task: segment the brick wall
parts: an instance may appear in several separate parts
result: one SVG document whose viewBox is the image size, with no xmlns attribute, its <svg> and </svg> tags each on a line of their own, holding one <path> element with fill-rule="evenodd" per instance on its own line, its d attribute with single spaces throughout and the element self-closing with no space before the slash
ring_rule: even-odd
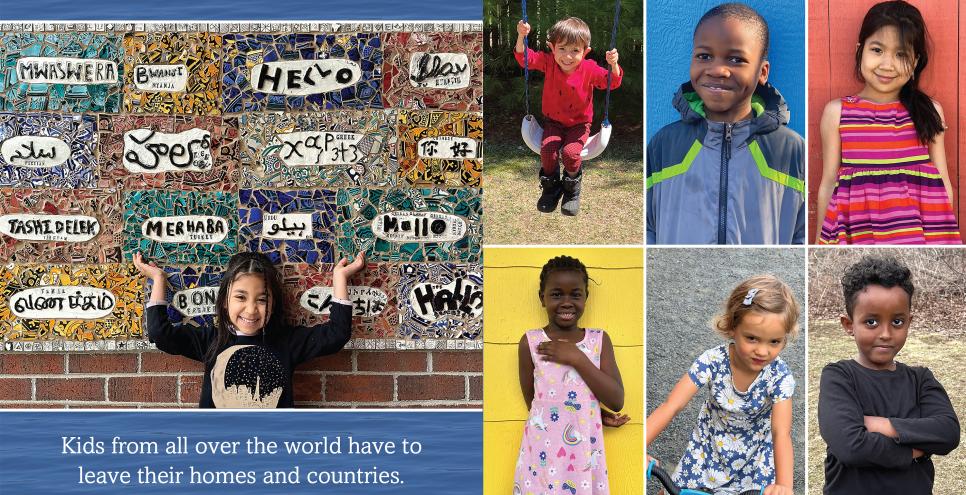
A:
<svg viewBox="0 0 966 495">
<path fill-rule="evenodd" d="M 154 350 L 135 353 L 89 354 L 73 353 L 0 353 L 0 408 L 113 408 L 196 407 L 199 398 L 203 371 L 200 363 Z M 304 364 L 297 369 L 294 381 L 296 407 L 447 407 L 482 408 L 482 351 L 380 351 L 344 350 L 336 354 L 319 358 Z"/>
</svg>

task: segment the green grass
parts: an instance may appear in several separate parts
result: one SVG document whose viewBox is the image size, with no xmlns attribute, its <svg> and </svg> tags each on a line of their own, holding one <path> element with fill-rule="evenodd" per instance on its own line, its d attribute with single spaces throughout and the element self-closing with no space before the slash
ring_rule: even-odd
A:
<svg viewBox="0 0 966 495">
<path fill-rule="evenodd" d="M 854 342 L 846 336 L 837 321 L 825 321 L 810 322 L 808 340 L 809 364 L 808 465 L 809 494 L 821 495 L 824 481 L 824 461 L 826 453 L 826 445 L 820 435 L 817 420 L 817 409 L 820 375 L 823 364 L 853 357 L 856 351 Z M 960 338 L 951 338 L 943 334 L 912 330 L 897 360 L 906 364 L 928 367 L 945 388 L 960 418 L 961 426 L 966 420 L 961 413 L 966 410 L 966 380 L 962 379 L 962 364 L 966 358 L 966 348 Z M 947 456 L 934 456 L 933 460 L 936 470 L 935 493 L 966 493 L 966 447 L 961 446 Z"/>
<path fill-rule="evenodd" d="M 613 137 L 607 149 L 599 158 L 584 163 L 584 174 L 579 216 L 567 217 L 558 212 L 546 214 L 536 211 L 536 201 L 540 194 L 538 176 L 539 156 L 528 149 L 520 139 L 517 144 L 487 144 L 483 193 L 485 223 L 484 236 L 485 244 L 643 244 L 643 166 L 640 148 L 641 143 L 615 143 Z"/>
</svg>

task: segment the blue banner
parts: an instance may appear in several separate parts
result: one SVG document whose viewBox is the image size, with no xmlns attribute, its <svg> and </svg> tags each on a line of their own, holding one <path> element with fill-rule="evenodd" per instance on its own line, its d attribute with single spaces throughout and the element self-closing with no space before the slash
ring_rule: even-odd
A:
<svg viewBox="0 0 966 495">
<path fill-rule="evenodd" d="M 0 485 L 3 493 L 117 493 L 134 486 L 140 494 L 254 493 L 395 494 L 478 494 L 482 492 L 482 412 L 476 411 L 383 412 L 379 411 L 254 411 L 250 412 L 198 411 L 137 411 L 115 412 L 15 411 L 0 413 L 3 440 L 0 444 Z"/>
</svg>

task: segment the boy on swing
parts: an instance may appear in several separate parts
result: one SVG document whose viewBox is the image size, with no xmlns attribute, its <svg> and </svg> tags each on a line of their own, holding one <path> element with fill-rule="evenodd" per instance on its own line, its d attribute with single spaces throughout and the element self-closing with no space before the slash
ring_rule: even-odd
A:
<svg viewBox="0 0 966 495">
<path fill-rule="evenodd" d="M 570 216 L 578 215 L 581 188 L 581 152 L 589 136 L 593 112 L 593 89 L 607 89 L 608 70 L 584 58 L 590 51 L 590 30 L 585 22 L 573 16 L 559 21 L 549 30 L 547 44 L 551 52 L 536 52 L 525 46 L 524 39 L 530 31 L 530 25 L 522 20 L 517 25 L 518 37 L 515 48 L 515 58 L 523 68 L 525 51 L 528 68 L 546 73 L 542 99 L 542 109 L 544 117 L 543 136 L 541 147 L 541 169 L 539 174 L 542 193 L 536 206 L 540 212 L 549 213 L 554 211 L 562 196 L 561 213 Z M 606 52 L 605 58 L 611 69 L 611 89 L 619 88 L 623 73 L 618 64 L 618 51 L 613 49 Z M 561 180 L 557 158 L 562 159 L 565 171 Z"/>
</svg>

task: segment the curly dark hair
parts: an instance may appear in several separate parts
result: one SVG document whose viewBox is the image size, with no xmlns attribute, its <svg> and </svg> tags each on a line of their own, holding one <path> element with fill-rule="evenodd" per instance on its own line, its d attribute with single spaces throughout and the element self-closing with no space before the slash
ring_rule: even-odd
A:
<svg viewBox="0 0 966 495">
<path fill-rule="evenodd" d="M 890 256 L 866 256 L 847 268 L 841 280 L 847 315 L 852 318 L 858 294 L 870 285 L 876 285 L 887 288 L 899 286 L 908 294 L 911 306 L 914 289 L 911 270 L 895 258 Z"/>
<path fill-rule="evenodd" d="M 762 60 L 767 59 L 770 38 L 768 25 L 764 18 L 755 10 L 749 6 L 742 3 L 725 3 L 712 8 L 703 15 L 698 22 L 695 28 L 693 36 L 695 35 L 703 23 L 713 18 L 720 17 L 725 19 L 732 18 L 739 20 L 755 33 L 762 45 Z"/>
<path fill-rule="evenodd" d="M 586 267 L 579 259 L 564 255 L 550 259 L 543 267 L 540 274 L 540 280 L 539 293 L 542 297 L 550 273 L 562 271 L 571 271 L 579 273 L 582 277 L 586 288 L 588 286 L 589 276 Z"/>
</svg>

